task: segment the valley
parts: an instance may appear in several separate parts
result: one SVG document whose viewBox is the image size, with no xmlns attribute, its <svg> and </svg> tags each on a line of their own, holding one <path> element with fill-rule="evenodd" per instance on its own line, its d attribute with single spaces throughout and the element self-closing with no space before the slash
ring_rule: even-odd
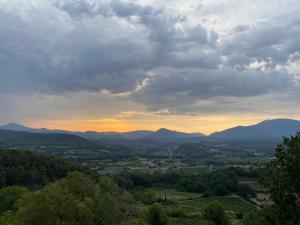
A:
<svg viewBox="0 0 300 225">
<path fill-rule="evenodd" d="M 51 182 L 64 177 L 69 173 L 78 171 L 96 180 L 107 177 L 113 180 L 122 192 L 130 194 L 134 203 L 134 213 L 127 215 L 128 224 L 132 225 L 137 221 L 142 221 L 153 207 L 159 205 L 171 223 L 181 225 L 208 225 L 203 219 L 203 212 L 207 207 L 219 204 L 232 225 L 242 225 L 244 220 L 269 203 L 270 196 L 259 182 L 261 164 L 273 159 L 276 143 L 280 142 L 282 136 L 288 136 L 298 125 L 298 120 L 291 124 L 291 120 L 287 120 L 288 126 L 282 124 L 283 120 L 275 120 L 261 123 L 252 127 L 237 128 L 241 136 L 232 136 L 233 128 L 228 131 L 224 131 L 221 138 L 220 133 L 205 136 L 200 133 L 186 133 L 161 129 L 155 132 L 145 131 L 137 131 L 125 134 L 89 132 L 80 134 L 71 132 L 43 129 L 35 129 L 16 124 L 10 124 L 0 127 L 0 149 L 6 149 L 0 151 L 0 163 L 5 173 L 3 185 L 24 185 L 33 190 L 38 189 Z M 242 133 L 244 128 L 247 135 L 257 127 L 261 129 L 262 124 L 268 124 L 268 129 L 276 129 L 280 133 L 264 132 L 273 134 L 262 137 L 251 135 L 247 138 Z M 271 122 L 275 128 L 269 128 Z M 126 205 L 128 211 L 132 206 Z M 10 163 L 5 160 L 16 160 Z M 55 168 L 55 172 L 51 172 L 51 168 Z M 38 162 L 32 165 L 33 160 Z M 282 126 L 286 129 L 277 128 Z M 225 137 L 228 132 L 229 136 Z"/>
</svg>

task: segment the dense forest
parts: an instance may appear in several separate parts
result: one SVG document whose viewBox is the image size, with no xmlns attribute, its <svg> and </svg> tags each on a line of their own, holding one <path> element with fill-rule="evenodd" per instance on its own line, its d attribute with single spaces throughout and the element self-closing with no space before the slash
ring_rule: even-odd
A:
<svg viewBox="0 0 300 225">
<path fill-rule="evenodd" d="M 231 224 L 254 225 L 298 225 L 300 216 L 300 181 L 299 177 L 300 167 L 300 132 L 296 136 L 284 139 L 282 144 L 277 146 L 274 158 L 265 162 L 257 169 L 247 169 L 230 167 L 196 174 L 188 174 L 183 172 L 125 173 L 103 176 L 95 176 L 91 170 L 67 162 L 63 160 L 39 155 L 35 153 L 25 151 L 5 150 L 0 151 L 1 184 L 0 197 L 0 225 L 115 225 L 119 224 L 134 225 L 176 225 L 227 225 Z M 159 187 L 176 189 L 179 193 L 202 194 L 199 198 L 189 199 L 199 202 L 212 196 L 225 196 L 238 195 L 245 201 L 250 201 L 255 192 L 248 184 L 240 184 L 240 180 L 246 178 L 257 179 L 268 200 L 254 210 L 234 211 L 227 211 L 222 203 L 217 201 L 204 204 L 198 212 L 194 213 L 189 212 L 180 202 L 176 203 L 166 195 L 154 195 L 149 190 Z"/>
<path fill-rule="evenodd" d="M 63 178 L 69 173 L 73 171 L 80 171 L 86 174 L 89 170 L 79 165 L 70 163 L 62 159 L 42 155 L 32 152 L 28 151 L 6 150 L 0 150 L 0 187 L 5 186 L 17 185 L 22 186 L 34 188 L 35 187 L 40 187 L 61 178 Z"/>
</svg>

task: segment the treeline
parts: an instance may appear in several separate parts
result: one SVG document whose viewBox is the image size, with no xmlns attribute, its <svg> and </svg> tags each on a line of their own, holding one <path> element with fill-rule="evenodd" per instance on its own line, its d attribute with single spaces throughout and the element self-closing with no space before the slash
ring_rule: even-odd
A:
<svg viewBox="0 0 300 225">
<path fill-rule="evenodd" d="M 0 187 L 7 186 L 16 185 L 30 187 L 39 187 L 54 181 L 58 179 L 63 178 L 70 172 L 75 171 L 80 171 L 84 173 L 92 173 L 88 169 L 81 166 L 70 163 L 62 159 L 42 155 L 32 152 L 28 151 L 6 150 L 0 150 Z"/>
<path fill-rule="evenodd" d="M 137 172 L 128 174 L 122 174 L 116 177 L 118 184 L 128 190 L 130 190 L 136 187 L 148 188 L 153 187 L 160 187 L 176 189 L 179 191 L 189 192 L 204 193 L 204 197 L 215 196 L 221 196 L 226 195 L 232 193 L 242 193 L 243 197 L 254 194 L 254 191 L 250 187 L 243 185 L 239 185 L 238 180 L 241 177 L 246 177 L 257 178 L 257 170 L 253 169 L 247 169 L 237 168 L 231 167 L 226 169 L 214 171 L 209 172 L 201 174 L 188 174 L 180 172 L 169 172 L 141 173 Z"/>
</svg>

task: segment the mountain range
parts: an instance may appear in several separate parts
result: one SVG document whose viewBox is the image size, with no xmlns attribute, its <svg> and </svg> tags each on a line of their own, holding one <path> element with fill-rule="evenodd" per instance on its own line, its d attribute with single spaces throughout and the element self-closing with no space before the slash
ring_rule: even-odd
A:
<svg viewBox="0 0 300 225">
<path fill-rule="evenodd" d="M 142 130 L 126 132 L 100 132 L 92 131 L 80 132 L 76 132 L 61 130 L 52 130 L 45 128 L 33 128 L 27 127 L 23 125 L 15 123 L 10 123 L 0 126 L 0 130 L 20 131 L 27 132 L 35 133 L 50 134 L 58 133 L 67 134 L 72 134 L 87 139 L 125 139 L 134 140 L 141 139 L 146 140 L 165 141 L 169 141 L 173 140 L 191 138 L 203 137 L 206 135 L 199 133 L 187 133 L 169 130 L 164 128 L 162 128 L 156 131 Z"/>
<path fill-rule="evenodd" d="M 216 132 L 210 135 L 210 137 L 218 138 L 233 139 L 241 139 L 252 138 L 250 139 L 259 138 L 280 138 L 284 136 L 290 136 L 295 134 L 300 131 L 300 121 L 288 119 L 275 119 L 273 120 L 266 120 L 254 125 L 246 126 L 239 126 L 225 130 L 220 132 Z"/>
<path fill-rule="evenodd" d="M 81 132 L 75 132 L 60 130 L 52 130 L 45 128 L 31 128 L 20 124 L 12 123 L 0 126 L 0 130 L 18 131 L 45 134 L 59 134 L 57 133 L 75 135 L 81 137 L 81 138 L 98 140 L 102 139 L 117 140 L 121 139 L 147 141 L 145 140 L 150 140 L 162 142 L 183 141 L 209 140 L 214 139 L 223 139 L 227 140 L 234 139 L 256 139 L 269 138 L 278 139 L 284 136 L 288 136 L 296 134 L 296 132 L 300 131 L 300 121 L 289 119 L 274 119 L 272 120 L 266 120 L 254 125 L 246 126 L 239 126 L 224 130 L 225 131 L 216 132 L 208 136 L 201 133 L 187 133 L 169 130 L 164 128 L 162 128 L 156 131 L 151 131 L 145 130 L 126 132 L 97 132 L 93 131 Z"/>
</svg>

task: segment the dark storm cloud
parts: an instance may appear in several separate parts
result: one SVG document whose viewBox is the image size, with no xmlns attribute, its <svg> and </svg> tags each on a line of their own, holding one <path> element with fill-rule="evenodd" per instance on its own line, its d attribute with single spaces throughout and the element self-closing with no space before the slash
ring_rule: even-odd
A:
<svg viewBox="0 0 300 225">
<path fill-rule="evenodd" d="M 277 17 L 273 20 L 252 24 L 239 25 L 225 35 L 205 26 L 199 21 L 191 21 L 188 15 L 170 12 L 164 8 L 140 4 L 136 1 L 132 2 L 117 0 L 106 1 L 90 0 L 48 0 L 43 4 L 27 8 L 20 5 L 20 10 L 0 9 L 0 62 L 1 72 L 0 93 L 53 92 L 57 93 L 80 92 L 97 92 L 105 89 L 112 93 L 129 92 L 129 98 L 145 105 L 150 109 L 171 108 L 175 111 L 181 109 L 183 102 L 188 108 L 202 100 L 205 101 L 224 96 L 241 98 L 296 89 L 295 76 L 284 69 L 289 60 L 295 60 L 299 51 L 300 35 L 299 16 L 295 14 L 283 19 Z"/>
<path fill-rule="evenodd" d="M 113 1 L 108 4 L 102 4 L 98 0 L 92 4 L 88 1 L 61 1 L 54 4 L 63 11 L 58 11 L 48 6 L 42 20 L 37 16 L 41 16 L 40 8 L 33 8 L 28 11 L 25 19 L 10 12 L 1 12 L 1 28 L 0 33 L 2 42 L 1 53 L 1 59 L 2 73 L 6 78 L 0 85 L 2 92 L 29 91 L 57 91 L 62 92 L 86 90 L 91 91 L 98 91 L 106 89 L 114 93 L 130 91 L 135 89 L 136 84 L 145 78 L 145 68 L 153 68 L 161 66 L 180 67 L 190 66 L 214 68 L 219 62 L 219 57 L 213 50 L 217 36 L 214 32 L 210 33 L 200 25 L 184 28 L 176 28 L 177 24 L 185 20 L 182 16 L 167 15 L 163 10 L 156 10 L 150 7 L 145 7 L 137 4 Z M 73 18 L 68 18 L 63 12 L 67 11 Z M 133 15 L 137 18 L 136 22 L 131 21 Z M 121 18 L 116 20 L 115 16 Z"/>
<path fill-rule="evenodd" d="M 0 37 L 1 41 L 0 56 L 1 73 L 3 78 L 0 84 L 0 92 L 47 91 L 57 91 L 62 92 L 88 90 L 89 91 L 98 91 L 103 89 L 107 89 L 112 92 L 123 92 L 131 90 L 135 88 L 136 82 L 143 78 L 143 71 L 140 71 L 143 65 L 152 60 L 151 49 L 148 43 L 144 39 L 144 34 L 134 28 L 130 29 L 121 25 L 117 22 L 108 18 L 98 18 L 94 20 L 74 21 L 71 20 L 63 14 L 54 10 L 47 11 L 43 19 L 39 18 L 39 9 L 33 9 L 29 13 L 29 21 L 11 13 L 2 11 L 0 14 Z M 141 39 L 133 39 L 134 36 L 139 36 Z M 66 23 L 61 23 L 61 20 L 66 20 Z"/>
</svg>

